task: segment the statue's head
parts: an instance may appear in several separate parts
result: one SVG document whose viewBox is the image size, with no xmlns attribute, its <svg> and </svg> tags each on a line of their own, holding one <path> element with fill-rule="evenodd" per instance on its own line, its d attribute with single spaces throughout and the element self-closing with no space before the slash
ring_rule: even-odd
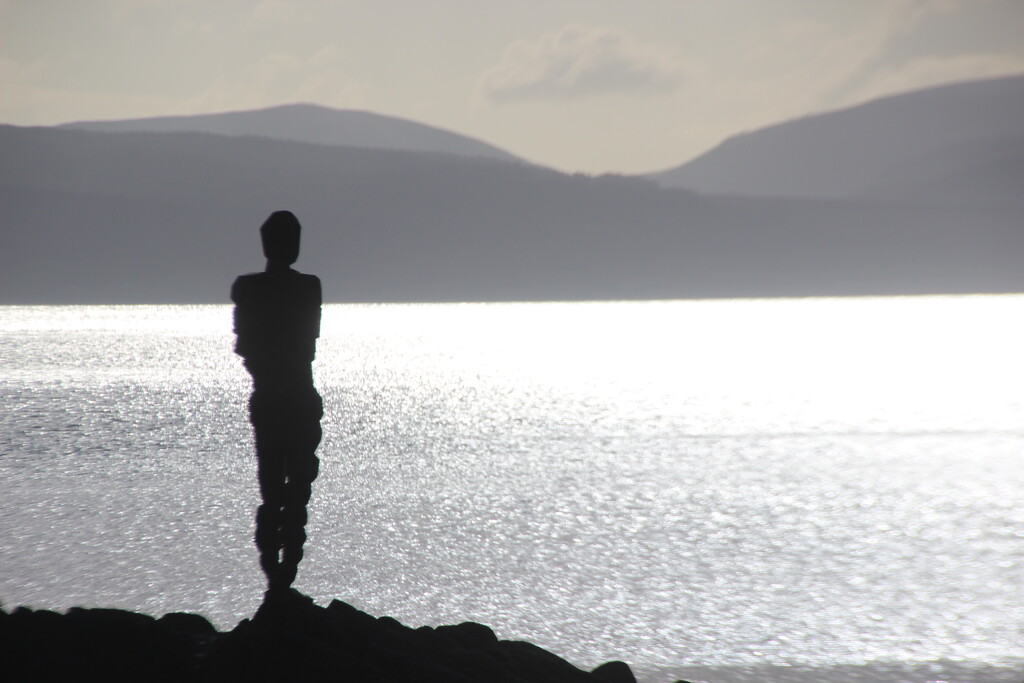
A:
<svg viewBox="0 0 1024 683">
<path fill-rule="evenodd" d="M 292 264 L 298 259 L 301 227 L 296 217 L 289 211 L 283 210 L 272 213 L 261 226 L 260 230 L 264 254 L 268 261 L 287 266 Z"/>
</svg>

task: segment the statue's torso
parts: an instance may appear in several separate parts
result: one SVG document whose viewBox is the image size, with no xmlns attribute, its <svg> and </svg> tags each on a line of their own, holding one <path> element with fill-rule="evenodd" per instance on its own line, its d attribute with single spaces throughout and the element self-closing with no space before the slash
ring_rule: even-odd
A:
<svg viewBox="0 0 1024 683">
<path fill-rule="evenodd" d="M 320 281 L 316 276 L 288 270 L 249 274 L 238 277 L 232 287 L 231 297 L 234 304 L 234 330 L 237 337 L 235 350 L 244 360 L 257 385 L 274 382 L 307 380 L 315 354 L 316 340 L 319 335 L 322 299 Z"/>
</svg>

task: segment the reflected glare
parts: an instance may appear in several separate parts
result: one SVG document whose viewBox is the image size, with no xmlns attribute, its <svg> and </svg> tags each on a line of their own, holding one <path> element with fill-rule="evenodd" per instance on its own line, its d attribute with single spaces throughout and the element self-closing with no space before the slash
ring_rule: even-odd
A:
<svg viewBox="0 0 1024 683">
<path fill-rule="evenodd" d="M 824 667 L 872 662 L 1020 663 L 1022 615 L 1011 598 L 1024 578 L 1019 531 L 1024 523 L 1020 341 L 1024 296 L 619 303 L 326 306 L 314 373 L 325 404 L 322 468 L 311 505 L 308 549 L 297 585 L 324 603 L 335 597 L 415 625 L 477 620 L 492 625 L 501 637 L 530 639 L 585 666 L 620 657 L 642 671 L 687 665 L 730 666 L 772 662 Z M 232 349 L 230 307 L 0 307 L 0 391 L 7 409 L 0 417 L 0 469 L 7 503 L 0 510 L 0 597 L 7 604 L 118 606 L 158 613 L 182 609 L 203 611 L 223 628 L 252 613 L 263 588 L 250 533 L 258 499 L 247 417 L 248 379 Z"/>
</svg>

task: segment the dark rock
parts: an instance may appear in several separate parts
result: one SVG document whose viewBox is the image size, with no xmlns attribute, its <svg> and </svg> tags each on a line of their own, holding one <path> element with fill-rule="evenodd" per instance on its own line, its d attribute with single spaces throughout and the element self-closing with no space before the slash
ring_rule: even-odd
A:
<svg viewBox="0 0 1024 683">
<path fill-rule="evenodd" d="M 454 626 L 409 628 L 391 617 L 374 618 L 336 599 L 325 609 L 295 591 L 269 599 L 251 620 L 244 619 L 231 631 L 220 633 L 200 614 L 171 613 L 158 618 L 122 610 L 72 608 L 66 614 L 20 607 L 9 613 L 0 608 L 0 640 L 6 648 L 4 681 L 65 681 L 99 677 L 105 680 L 190 681 L 209 683 L 228 681 L 318 682 L 411 683 L 636 683 L 627 665 L 616 661 L 601 666 L 591 675 L 555 655 L 529 643 L 498 640 L 490 628 L 470 621 Z"/>
<path fill-rule="evenodd" d="M 422 626 L 415 629 L 415 633 L 418 640 L 422 642 L 429 647 L 440 649 L 450 647 L 454 644 L 448 639 L 439 634 L 433 627 L 427 626 Z"/>
<path fill-rule="evenodd" d="M 595 679 L 593 675 L 578 669 L 559 657 L 530 643 L 523 641 L 501 641 L 501 648 L 510 655 L 513 661 L 512 667 L 521 675 L 523 680 L 540 683 L 594 683 L 601 679 Z"/>
<path fill-rule="evenodd" d="M 625 662 L 614 660 L 605 663 L 594 669 L 591 673 L 602 681 L 609 683 L 637 683 L 636 679 L 631 669 Z"/>
<path fill-rule="evenodd" d="M 66 614 L 66 619 L 71 622 L 85 623 L 97 628 L 107 628 L 117 631 L 139 629 L 149 629 L 154 627 L 156 621 L 154 617 L 147 615 L 119 609 L 97 608 L 87 609 L 73 606 Z"/>
<path fill-rule="evenodd" d="M 375 638 L 382 628 L 377 619 L 339 600 L 333 600 L 326 609 L 326 613 L 339 630 L 340 637 L 344 640 L 350 652 L 357 653 L 364 651 Z"/>
<path fill-rule="evenodd" d="M 218 633 L 213 625 L 205 618 L 198 614 L 181 612 L 176 612 L 163 615 L 156 622 L 165 632 L 196 637 L 210 637 Z"/>
<path fill-rule="evenodd" d="M 19 609 L 7 620 L 3 641 L 12 654 L 7 659 L 6 681 L 54 681 L 77 680 L 96 673 L 106 680 L 127 680 L 138 678 L 154 681 L 177 681 L 186 679 L 194 672 L 197 651 L 161 631 L 152 617 L 122 610 L 73 608 L 63 615 L 44 610 L 35 611 Z"/>
<path fill-rule="evenodd" d="M 392 617 L 384 616 L 376 620 L 379 626 L 385 629 L 394 631 L 405 629 L 406 627 Z"/>
<path fill-rule="evenodd" d="M 440 626 L 436 630 L 439 635 L 446 637 L 465 647 L 486 647 L 496 645 L 498 641 L 492 630 L 488 626 L 473 622 L 464 622 L 455 626 Z"/>
</svg>

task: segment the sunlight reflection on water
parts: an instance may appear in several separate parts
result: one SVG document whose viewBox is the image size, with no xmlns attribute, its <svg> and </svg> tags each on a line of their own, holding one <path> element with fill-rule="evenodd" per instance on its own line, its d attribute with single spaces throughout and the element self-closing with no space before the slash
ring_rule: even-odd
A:
<svg viewBox="0 0 1024 683">
<path fill-rule="evenodd" d="M 1024 616 L 1011 597 L 1023 580 L 1024 478 L 1020 359 L 1024 296 L 619 303 L 326 306 L 315 372 L 326 406 L 321 476 L 311 505 L 310 542 L 298 584 L 322 603 L 334 597 L 415 625 L 475 620 L 491 624 L 502 637 L 527 638 L 585 665 L 622 657 L 639 668 L 772 662 L 826 666 L 873 661 L 1016 662 Z M 6 497 L 0 512 L 0 596 L 5 603 L 65 608 L 75 604 L 99 604 L 162 612 L 183 608 L 208 613 L 222 628 L 253 611 L 263 590 L 250 537 L 256 496 L 246 404 L 249 380 L 231 350 L 230 307 L 0 307 L 0 391 L 7 409 L 0 419 L 0 461 Z"/>
</svg>

